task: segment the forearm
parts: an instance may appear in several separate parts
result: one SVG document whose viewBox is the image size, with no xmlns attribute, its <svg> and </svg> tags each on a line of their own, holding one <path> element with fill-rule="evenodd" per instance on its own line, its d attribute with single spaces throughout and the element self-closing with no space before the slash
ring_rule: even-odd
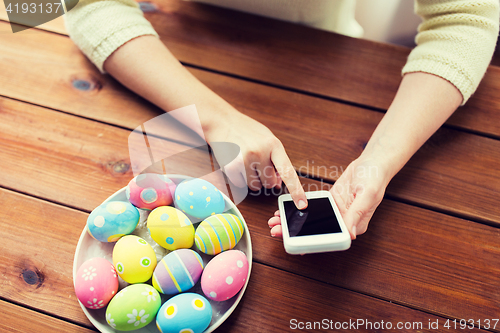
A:
<svg viewBox="0 0 500 333">
<path fill-rule="evenodd" d="M 152 36 L 142 36 L 128 42 L 116 50 L 104 63 L 104 69 L 124 85 L 133 91 L 155 104 L 165 111 L 169 111 L 192 104 L 196 104 L 203 130 L 206 134 L 214 126 L 215 120 L 221 121 L 227 112 L 237 112 L 232 106 L 208 88 L 192 75 L 170 52 L 161 41 Z"/>
<path fill-rule="evenodd" d="M 387 182 L 402 168 L 411 157 L 439 127 L 443 124 L 462 102 L 462 95 L 454 85 L 437 76 L 425 73 L 411 73 L 404 76 L 397 93 L 391 105 L 374 132 L 361 156 L 368 159 L 376 160 L 377 164 L 383 167 L 383 175 Z"/>
</svg>

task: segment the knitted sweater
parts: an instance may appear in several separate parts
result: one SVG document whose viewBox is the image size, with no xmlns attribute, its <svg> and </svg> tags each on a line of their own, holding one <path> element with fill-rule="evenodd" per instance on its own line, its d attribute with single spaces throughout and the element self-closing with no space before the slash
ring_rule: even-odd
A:
<svg viewBox="0 0 500 333">
<path fill-rule="evenodd" d="M 493 54 L 499 30 L 499 0 L 415 0 L 415 11 L 423 20 L 416 38 L 417 45 L 410 54 L 406 64 L 402 70 L 403 74 L 413 72 L 425 72 L 439 76 L 449 81 L 461 92 L 464 104 L 475 91 L 487 68 Z M 151 25 L 143 16 L 141 11 L 133 0 L 80 0 L 77 6 L 65 15 L 67 29 L 71 37 L 87 57 L 102 71 L 104 62 L 116 49 L 133 38 L 144 35 L 158 36 Z M 317 6 L 322 0 L 309 1 L 300 1 L 302 12 L 314 13 L 315 8 L 310 7 L 315 5 L 320 13 L 325 13 L 325 6 Z M 250 4 L 261 3 L 277 3 L 284 0 L 238 0 L 239 4 L 246 1 Z M 318 27 L 318 23 L 313 24 L 304 20 L 291 20 Z M 204 0 L 204 2 L 216 3 L 223 0 Z M 294 17 L 304 16 L 299 14 Z"/>
</svg>

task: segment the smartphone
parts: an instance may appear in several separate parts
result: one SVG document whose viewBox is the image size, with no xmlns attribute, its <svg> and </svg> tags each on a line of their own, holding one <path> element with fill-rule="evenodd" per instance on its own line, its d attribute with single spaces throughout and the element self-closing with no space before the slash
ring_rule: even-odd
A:
<svg viewBox="0 0 500 333">
<path fill-rule="evenodd" d="M 284 246 L 287 253 L 292 254 L 298 254 L 315 253 L 347 250 L 351 244 L 351 237 L 338 208 L 330 192 L 326 191 L 314 191 L 305 193 L 308 200 L 308 207 L 303 210 L 297 209 L 289 193 L 282 195 L 278 198 L 278 202 L 281 219 Z"/>
</svg>

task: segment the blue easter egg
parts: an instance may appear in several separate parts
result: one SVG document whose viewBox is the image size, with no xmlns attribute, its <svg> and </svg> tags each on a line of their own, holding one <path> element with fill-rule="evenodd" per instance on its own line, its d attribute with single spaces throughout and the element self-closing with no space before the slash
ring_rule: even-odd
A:
<svg viewBox="0 0 500 333">
<path fill-rule="evenodd" d="M 212 308 L 208 300 L 204 297 L 198 294 L 192 293 L 183 293 L 172 298 L 165 302 L 158 312 L 156 319 L 158 329 L 163 333 L 176 333 L 183 332 L 202 333 L 209 325 L 212 318 Z"/>
<path fill-rule="evenodd" d="M 177 208 L 190 215 L 197 218 L 203 219 L 209 216 L 221 213 L 224 211 L 225 205 L 224 199 L 220 191 L 212 184 L 202 179 L 190 179 L 182 182 L 178 185 L 175 191 L 175 204 Z"/>
<path fill-rule="evenodd" d="M 105 242 L 115 242 L 123 236 L 131 233 L 136 227 L 139 221 L 140 217 L 138 209 L 128 202 L 118 201 L 110 201 L 99 206 L 92 211 L 87 220 L 87 226 L 89 234 L 98 241 Z"/>
</svg>

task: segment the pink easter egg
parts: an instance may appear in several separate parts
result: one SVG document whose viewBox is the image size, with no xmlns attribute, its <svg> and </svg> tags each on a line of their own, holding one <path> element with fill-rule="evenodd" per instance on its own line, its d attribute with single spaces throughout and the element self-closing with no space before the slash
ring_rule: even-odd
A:
<svg viewBox="0 0 500 333">
<path fill-rule="evenodd" d="M 219 301 L 224 301 L 231 298 L 237 294 L 245 284 L 248 276 L 249 264 L 246 256 L 242 251 L 236 250 L 228 250 L 217 255 L 207 264 L 202 274 L 201 281 L 202 290 L 206 297 L 212 300 Z"/>
<path fill-rule="evenodd" d="M 96 257 L 85 261 L 78 270 L 75 279 L 75 293 L 80 302 L 86 307 L 90 309 L 99 309 L 105 307 L 117 292 L 118 288 L 118 280 L 116 272 L 113 266 L 110 262 L 103 258 Z"/>
<path fill-rule="evenodd" d="M 173 200 L 173 195 L 175 192 L 175 185 L 172 180 L 161 174 L 146 173 L 148 174 L 141 174 L 132 179 L 129 183 L 126 189 L 126 194 L 127 198 L 132 204 L 138 208 L 152 210 L 160 206 L 167 206 L 172 204 Z"/>
</svg>

